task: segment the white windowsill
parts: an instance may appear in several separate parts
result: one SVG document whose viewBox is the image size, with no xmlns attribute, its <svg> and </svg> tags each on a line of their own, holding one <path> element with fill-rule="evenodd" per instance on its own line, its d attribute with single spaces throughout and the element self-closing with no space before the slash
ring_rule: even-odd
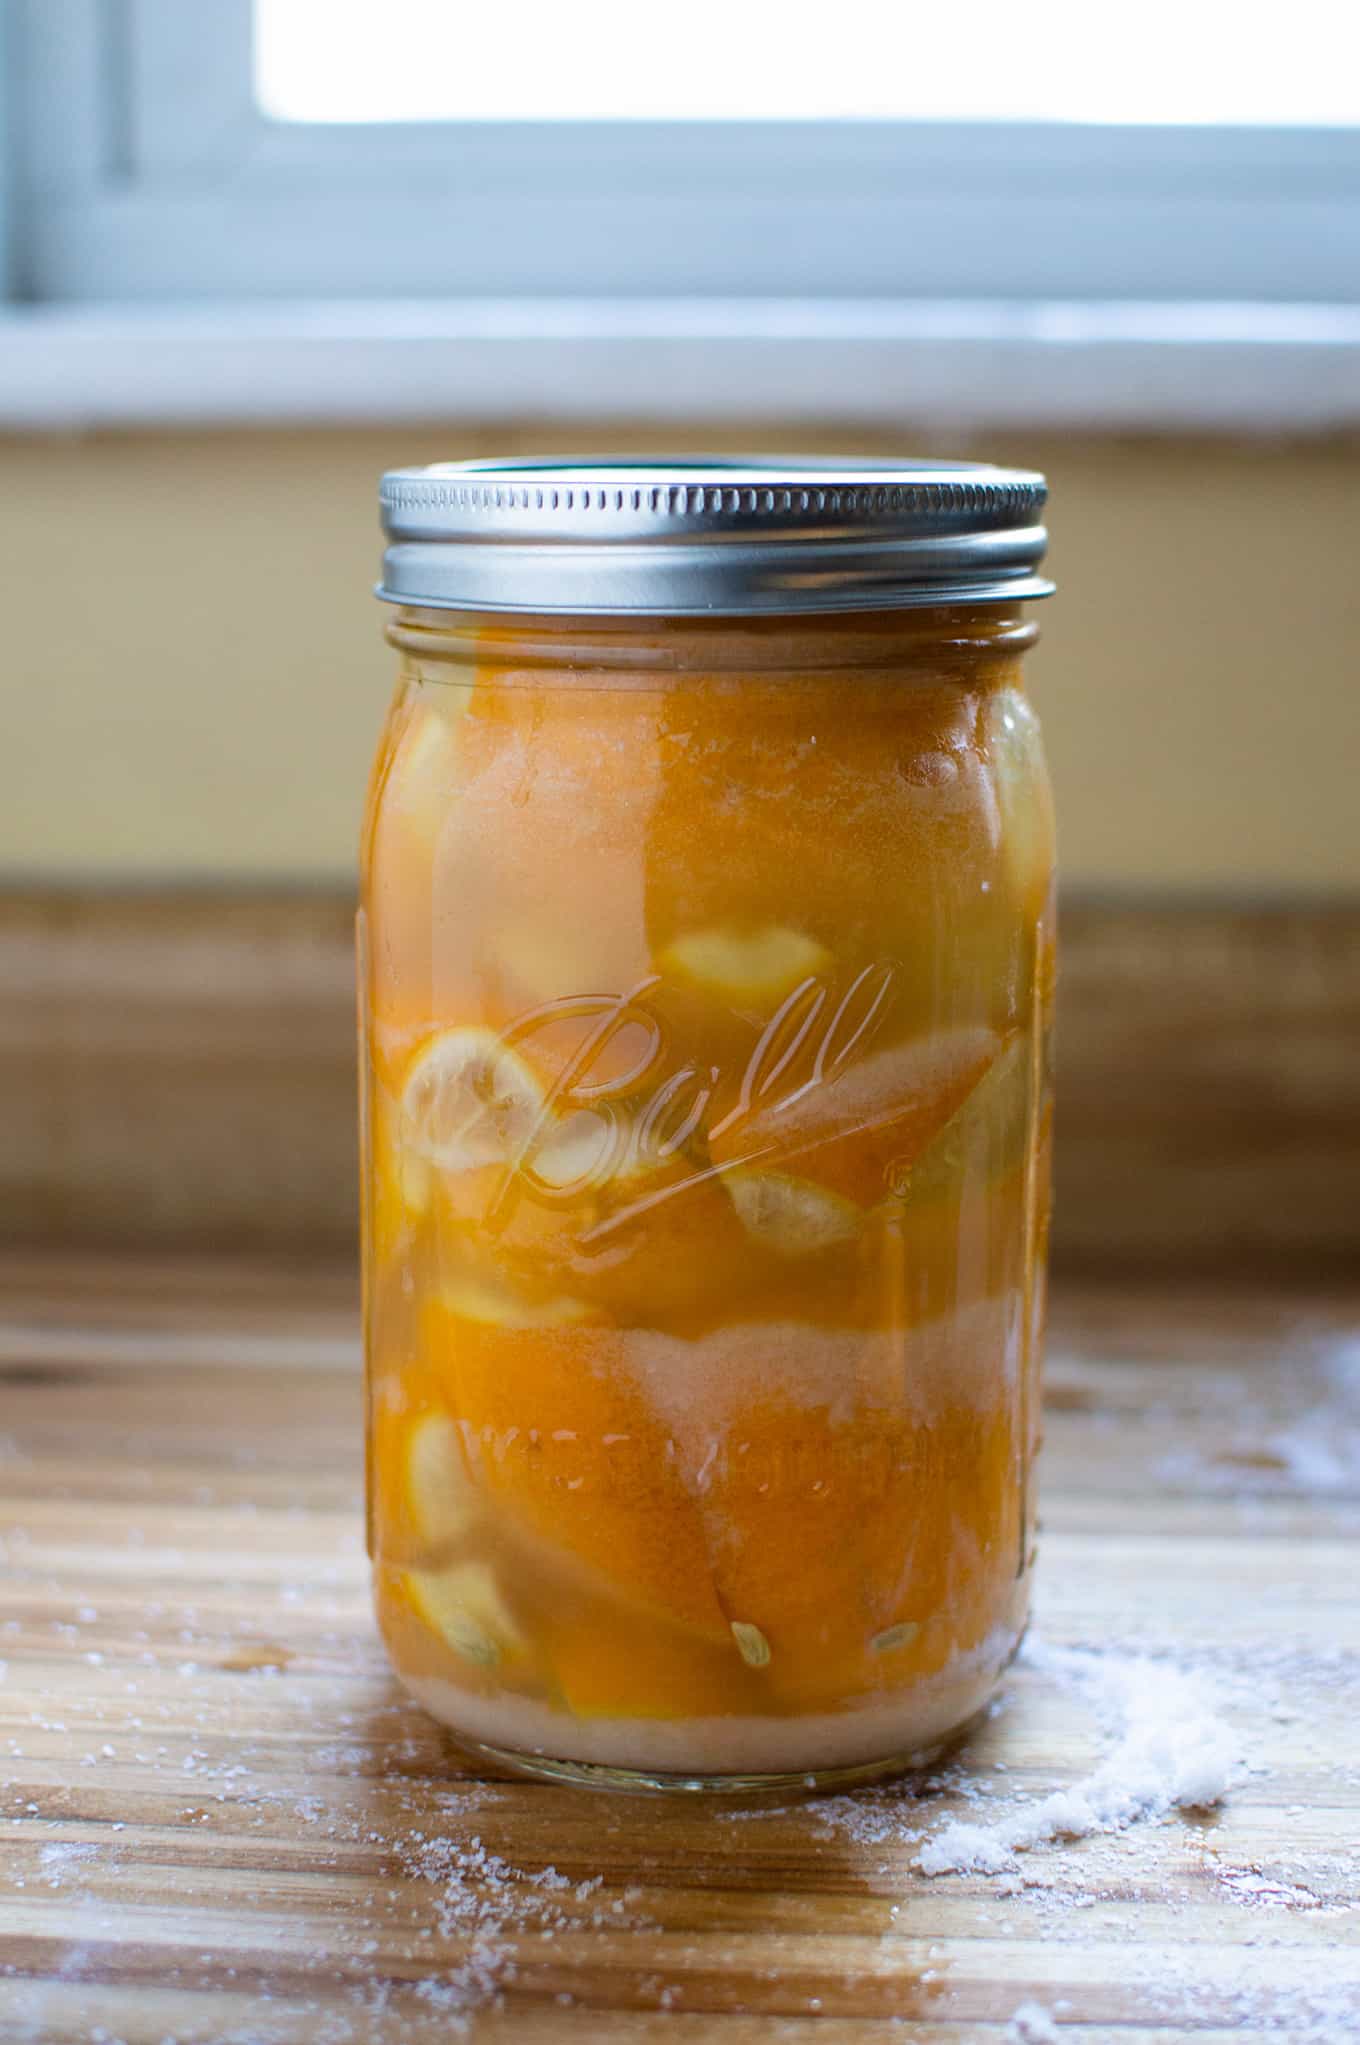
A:
<svg viewBox="0 0 1360 2045">
<path fill-rule="evenodd" d="M 1090 302 L 723 300 L 479 300 L 462 302 L 242 303 L 16 310 L 0 315 L 0 430 L 35 431 L 120 427 L 516 419 L 758 422 L 1038 429 L 1311 433 L 1360 426 L 1360 306 Z"/>
</svg>

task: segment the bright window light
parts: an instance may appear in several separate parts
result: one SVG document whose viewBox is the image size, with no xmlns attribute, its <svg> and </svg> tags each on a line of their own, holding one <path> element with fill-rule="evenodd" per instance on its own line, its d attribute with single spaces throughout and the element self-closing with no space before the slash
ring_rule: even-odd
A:
<svg viewBox="0 0 1360 2045">
<path fill-rule="evenodd" d="M 964 6 L 906 0 L 779 0 L 686 0 L 683 6 L 650 6 L 631 0 L 283 0 L 255 0 L 256 96 L 267 115 L 286 121 L 350 123 L 455 120 L 902 118 L 1060 120 L 1111 123 L 1348 125 L 1360 122 L 1360 4 L 1355 0 L 1293 0 L 1286 8 L 1251 0 L 1140 0 L 1136 8 L 1107 8 L 1095 0 L 971 0 Z"/>
</svg>

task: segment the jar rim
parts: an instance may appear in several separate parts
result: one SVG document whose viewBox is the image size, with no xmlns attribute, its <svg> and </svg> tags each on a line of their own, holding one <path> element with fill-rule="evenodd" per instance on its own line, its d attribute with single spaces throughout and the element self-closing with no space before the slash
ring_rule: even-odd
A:
<svg viewBox="0 0 1360 2045">
<path fill-rule="evenodd" d="M 390 470 L 382 479 L 380 502 L 388 544 L 378 596 L 386 602 L 446 609 L 591 615 L 690 616 L 782 615 L 1012 600 L 1050 595 L 1054 585 L 1037 573 L 1048 539 L 1040 517 L 1047 493 L 1042 474 L 979 463 L 811 457 L 606 457 L 484 460 Z"/>
</svg>

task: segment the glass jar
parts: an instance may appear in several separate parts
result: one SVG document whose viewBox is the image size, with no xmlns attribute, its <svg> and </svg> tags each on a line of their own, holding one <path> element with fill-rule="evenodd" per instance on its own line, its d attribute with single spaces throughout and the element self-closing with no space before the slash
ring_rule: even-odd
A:
<svg viewBox="0 0 1360 2045">
<path fill-rule="evenodd" d="M 370 1542 L 381 1631 L 402 1682 L 467 1745 L 533 1773 L 643 1787 L 745 1790 L 862 1781 L 925 1761 L 982 1709 L 1022 1636 L 1028 1600 L 1051 1119 L 1046 1054 L 1053 976 L 1052 814 L 1038 731 L 1020 676 L 1042 548 L 1042 480 L 995 469 L 483 465 L 402 472 L 386 480 L 388 632 L 401 668 L 368 799 L 359 923 Z"/>
</svg>

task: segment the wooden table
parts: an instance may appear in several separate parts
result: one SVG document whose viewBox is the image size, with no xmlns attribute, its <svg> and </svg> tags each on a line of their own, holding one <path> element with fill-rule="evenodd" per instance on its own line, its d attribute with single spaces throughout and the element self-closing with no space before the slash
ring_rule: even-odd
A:
<svg viewBox="0 0 1360 2045">
<path fill-rule="evenodd" d="M 1360 2036 L 1360 1598 L 1360 1297 L 1095 1286 L 1059 1290 L 1051 1345 L 1038 1633 L 1046 1643 L 1171 1658 L 1213 1686 L 1249 1769 L 1220 1810 L 1034 1848 L 1001 1874 L 927 1877 L 912 1866 L 923 1841 L 954 1816 L 992 1824 L 1002 1795 L 1031 1800 L 1090 1774 L 1110 1745 L 1084 1694 L 1040 1664 L 1018 1667 L 1001 1711 L 935 1784 L 752 1814 L 508 1782 L 469 1765 L 390 1681 L 368 1615 L 361 1533 L 357 1347 L 349 1281 L 322 1273 L 52 1260 L 0 1269 L 0 1497 L 4 1511 L 0 1708 L 0 2039 L 263 2044 L 412 2039 L 850 2041 L 1339 2039 Z"/>
</svg>

